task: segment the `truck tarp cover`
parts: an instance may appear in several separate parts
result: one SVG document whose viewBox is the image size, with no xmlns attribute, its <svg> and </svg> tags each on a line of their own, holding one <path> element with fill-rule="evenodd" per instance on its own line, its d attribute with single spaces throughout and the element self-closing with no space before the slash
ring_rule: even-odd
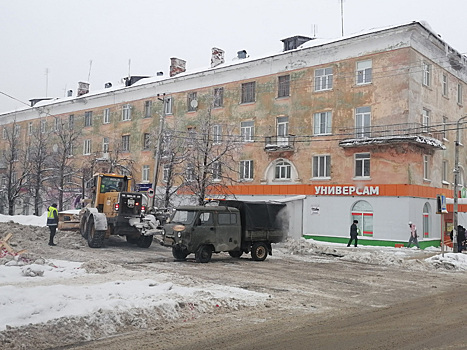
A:
<svg viewBox="0 0 467 350">
<path fill-rule="evenodd" d="M 261 201 L 250 202 L 231 200 L 221 201 L 223 206 L 238 208 L 241 214 L 242 226 L 249 230 L 282 230 L 287 226 L 285 221 L 287 217 L 280 212 L 287 206 L 283 203 L 273 203 Z"/>
</svg>

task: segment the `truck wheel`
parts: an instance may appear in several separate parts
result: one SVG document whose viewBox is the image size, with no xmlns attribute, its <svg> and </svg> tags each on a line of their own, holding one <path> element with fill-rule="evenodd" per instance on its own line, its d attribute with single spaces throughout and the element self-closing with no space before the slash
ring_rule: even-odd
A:
<svg viewBox="0 0 467 350">
<path fill-rule="evenodd" d="M 243 252 L 241 251 L 229 251 L 229 255 L 234 258 L 240 258 L 242 256 Z"/>
<path fill-rule="evenodd" d="M 105 230 L 96 230 L 94 223 L 94 219 L 91 215 L 87 221 L 86 228 L 88 243 L 89 247 L 94 248 L 100 248 L 103 246 L 105 235 Z"/>
<path fill-rule="evenodd" d="M 151 245 L 153 240 L 153 236 L 145 236 L 141 235 L 138 239 L 136 243 L 138 247 L 143 248 L 149 248 Z"/>
<path fill-rule="evenodd" d="M 198 249 L 195 254 L 196 261 L 202 263 L 207 263 L 211 260 L 212 254 L 212 249 L 210 246 L 206 245 L 201 245 Z"/>
<path fill-rule="evenodd" d="M 137 237 L 126 235 L 126 241 L 131 244 L 137 244 L 139 237 Z"/>
<path fill-rule="evenodd" d="M 266 258 L 268 254 L 268 249 L 265 243 L 261 242 L 256 242 L 258 243 L 253 244 L 251 252 L 251 257 L 252 255 L 253 260 L 258 261 L 264 261 Z"/>
<path fill-rule="evenodd" d="M 188 253 L 179 246 L 177 245 L 176 245 L 172 247 L 172 253 L 175 260 L 182 261 L 186 260 Z"/>
<path fill-rule="evenodd" d="M 81 236 L 85 239 L 89 238 L 88 237 L 88 234 L 86 228 L 86 218 L 87 217 L 83 216 L 80 221 L 80 230 Z"/>
</svg>

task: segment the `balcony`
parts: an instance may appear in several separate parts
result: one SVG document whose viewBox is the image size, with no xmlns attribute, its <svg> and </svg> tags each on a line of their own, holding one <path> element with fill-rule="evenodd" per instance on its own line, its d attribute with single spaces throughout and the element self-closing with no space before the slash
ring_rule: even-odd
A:
<svg viewBox="0 0 467 350">
<path fill-rule="evenodd" d="M 391 145 L 399 143 L 412 143 L 424 148 L 443 150 L 446 148 L 443 143 L 443 132 L 435 128 L 417 123 L 406 123 L 400 124 L 364 127 L 358 128 L 345 128 L 339 129 L 339 134 L 343 140 L 339 141 L 339 147 L 348 148 L 362 147 L 374 145 Z"/>
<path fill-rule="evenodd" d="M 294 151 L 295 135 L 290 135 L 290 134 L 287 136 L 269 136 L 265 137 L 265 151 L 271 152 L 280 151 Z"/>
</svg>

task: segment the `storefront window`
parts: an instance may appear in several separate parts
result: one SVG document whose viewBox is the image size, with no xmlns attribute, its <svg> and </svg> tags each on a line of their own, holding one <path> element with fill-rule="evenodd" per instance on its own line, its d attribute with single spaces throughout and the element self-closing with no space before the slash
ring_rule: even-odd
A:
<svg viewBox="0 0 467 350">
<path fill-rule="evenodd" d="M 424 207 L 423 208 L 423 236 L 424 238 L 428 238 L 430 235 L 430 227 L 431 225 L 430 220 L 431 222 L 430 217 L 431 207 L 429 203 L 425 203 Z"/>
<path fill-rule="evenodd" d="M 354 220 L 358 220 L 358 227 L 363 236 L 373 237 L 373 211 L 371 205 L 367 202 L 362 200 L 357 202 L 353 205 L 351 213 L 352 217 L 352 221 Z"/>
</svg>

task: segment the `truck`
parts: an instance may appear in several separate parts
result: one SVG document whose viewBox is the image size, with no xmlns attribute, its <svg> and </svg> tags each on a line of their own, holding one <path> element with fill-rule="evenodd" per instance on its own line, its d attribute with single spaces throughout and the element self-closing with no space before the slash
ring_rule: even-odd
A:
<svg viewBox="0 0 467 350">
<path fill-rule="evenodd" d="M 268 255 L 272 255 L 272 243 L 280 243 L 287 235 L 287 225 L 286 204 L 277 202 L 255 201 L 223 200 L 215 206 L 182 206 L 177 208 L 168 223 L 164 225 L 161 241 L 162 245 L 172 248 L 172 254 L 175 260 L 186 260 L 188 255 L 194 253 L 197 262 L 206 263 L 210 261 L 213 253 L 228 252 L 231 257 L 240 258 L 243 253 L 251 253 L 253 261 L 264 261 Z"/>
<path fill-rule="evenodd" d="M 125 236 L 128 242 L 143 248 L 148 248 L 152 243 L 154 234 L 158 232 L 158 224 L 155 215 L 149 214 L 145 205 L 145 197 L 141 192 L 131 192 L 132 182 L 132 178 L 129 176 L 116 174 L 96 173 L 93 177 L 92 198 L 87 201 L 87 205 L 81 210 L 79 215 L 80 225 L 80 233 L 87 241 L 90 248 L 99 248 L 103 246 L 105 238 L 115 235 Z"/>
</svg>

